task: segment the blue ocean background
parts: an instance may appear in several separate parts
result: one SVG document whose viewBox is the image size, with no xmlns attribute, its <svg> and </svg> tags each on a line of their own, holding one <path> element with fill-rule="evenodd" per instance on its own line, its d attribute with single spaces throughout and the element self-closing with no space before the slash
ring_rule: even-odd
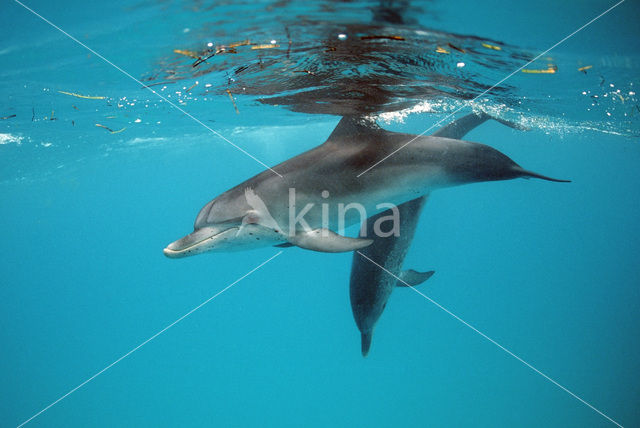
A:
<svg viewBox="0 0 640 428">
<path fill-rule="evenodd" d="M 265 168 L 18 4 L 9 0 L 0 4 L 0 219 L 0 427 L 19 425 L 280 251 L 274 248 L 169 260 L 161 249 L 190 231 L 199 208 L 216 196 Z M 550 176 L 573 180 L 568 184 L 521 180 L 476 184 L 437 191 L 427 203 L 404 267 L 437 272 L 419 290 L 623 426 L 640 426 L 640 168 L 640 109 L 635 92 L 640 84 L 640 7 L 628 0 L 548 54 L 559 67 L 555 75 L 518 73 L 513 79 L 519 95 L 536 99 L 520 112 L 489 98 L 486 109 L 520 119 L 532 129 L 523 133 L 489 121 L 465 137 L 495 147 L 526 168 Z M 421 296 L 405 288 L 395 291 L 376 329 L 368 358 L 360 355 L 360 335 L 351 316 L 348 287 L 352 253 L 328 254 L 289 249 L 29 422 L 28 427 L 145 426 L 295 427 L 552 426 L 592 427 L 616 425 Z M 228 43 L 243 39 L 249 23 L 270 21 L 270 2 L 242 3 L 251 14 L 230 13 L 227 29 L 204 26 L 212 14 L 198 2 L 30 2 L 26 5 L 139 80 L 151 73 L 176 49 L 187 49 L 210 40 Z M 324 142 L 340 117 L 300 113 L 258 102 L 256 96 L 234 94 L 238 115 L 227 92 L 184 95 L 197 79 L 202 89 L 206 75 L 167 85 L 163 93 L 195 117 L 270 166 Z M 540 53 L 616 3 L 600 1 L 506 3 L 495 0 L 484 2 L 423 2 L 414 25 L 497 40 Z M 417 135 L 469 100 L 458 99 L 437 110 L 378 120 L 383 127 Z M 322 16 L 338 25 L 346 19 L 368 19 L 369 2 L 353 2 L 344 17 L 339 6 Z M 279 14 L 314 14 L 311 4 L 286 1 Z M 222 72 L 211 79 L 215 87 L 230 77 Z M 107 97 L 100 100 L 78 98 L 61 92 Z M 576 70 L 583 65 L 593 65 L 586 74 Z"/>
</svg>

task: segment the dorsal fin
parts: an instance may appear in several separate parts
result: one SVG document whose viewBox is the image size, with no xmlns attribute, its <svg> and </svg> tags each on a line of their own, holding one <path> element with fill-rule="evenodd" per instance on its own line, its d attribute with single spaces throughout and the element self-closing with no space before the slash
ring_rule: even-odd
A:
<svg viewBox="0 0 640 428">
<path fill-rule="evenodd" d="M 360 116 L 344 116 L 339 122 L 329 137 L 327 141 L 338 139 L 344 139 L 354 135 L 365 133 L 370 133 L 373 131 L 381 129 L 373 119 Z"/>
</svg>

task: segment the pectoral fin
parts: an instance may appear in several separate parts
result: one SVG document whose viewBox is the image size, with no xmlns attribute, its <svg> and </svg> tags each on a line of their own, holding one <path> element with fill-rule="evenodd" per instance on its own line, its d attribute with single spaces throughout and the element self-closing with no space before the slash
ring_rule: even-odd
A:
<svg viewBox="0 0 640 428">
<path fill-rule="evenodd" d="M 254 225 L 259 224 L 260 220 L 260 216 L 259 216 L 258 212 L 252 210 L 246 213 L 242 220 L 241 224 L 236 233 L 236 237 L 241 236 L 245 234 L 247 229 L 247 225 Z"/>
<path fill-rule="evenodd" d="M 408 286 L 413 287 L 418 285 L 422 283 L 431 277 L 436 271 L 420 272 L 410 269 L 402 272 L 399 276 L 400 280 L 395 284 L 399 287 L 406 287 Z"/>
<path fill-rule="evenodd" d="M 290 243 L 299 247 L 315 251 L 332 253 L 341 252 L 354 251 L 366 247 L 374 241 L 370 239 L 355 238 L 351 238 L 340 235 L 328 229 L 316 229 L 308 232 L 304 232 L 298 233 L 294 236 L 289 238 Z"/>
</svg>

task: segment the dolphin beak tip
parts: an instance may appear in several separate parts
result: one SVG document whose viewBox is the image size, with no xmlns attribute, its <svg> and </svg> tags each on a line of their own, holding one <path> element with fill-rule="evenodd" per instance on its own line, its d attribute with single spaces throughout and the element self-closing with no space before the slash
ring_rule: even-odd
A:
<svg viewBox="0 0 640 428">
<path fill-rule="evenodd" d="M 178 258 L 180 254 L 180 252 L 178 251 L 176 251 L 170 248 L 171 247 L 171 243 L 170 245 L 163 249 L 163 253 L 166 257 L 171 258 Z"/>
</svg>

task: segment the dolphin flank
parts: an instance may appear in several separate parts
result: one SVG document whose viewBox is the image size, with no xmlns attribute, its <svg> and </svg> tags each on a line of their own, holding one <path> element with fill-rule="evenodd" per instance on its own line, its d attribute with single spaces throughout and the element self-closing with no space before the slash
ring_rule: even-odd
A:
<svg viewBox="0 0 640 428">
<path fill-rule="evenodd" d="M 204 206 L 196 218 L 193 232 L 167 246 L 164 251 L 166 257 L 177 258 L 213 251 L 234 251 L 266 246 L 289 244 L 316 251 L 331 252 L 353 251 L 370 245 L 373 241 L 367 238 L 348 238 L 336 232 L 394 205 L 398 205 L 426 194 L 436 189 L 477 182 L 531 177 L 554 181 L 564 181 L 549 178 L 523 169 L 504 154 L 486 145 L 448 138 L 397 133 L 384 130 L 371 121 L 357 117 L 343 117 L 325 143 L 273 167 L 282 177 L 267 170 L 223 193 Z M 339 209 L 356 203 L 363 209 L 345 209 L 340 218 Z M 357 175 L 367 168 L 371 169 L 361 177 Z"/>
</svg>

